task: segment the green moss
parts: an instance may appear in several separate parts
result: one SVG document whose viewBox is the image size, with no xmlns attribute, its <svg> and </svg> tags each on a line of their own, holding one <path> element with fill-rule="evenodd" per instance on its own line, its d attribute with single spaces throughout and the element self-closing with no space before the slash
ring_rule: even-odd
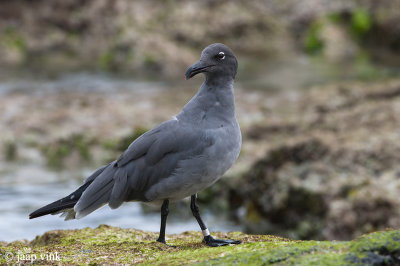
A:
<svg viewBox="0 0 400 266">
<path fill-rule="evenodd" d="M 7 161 L 11 161 L 16 159 L 17 157 L 17 144 L 15 142 L 11 141 L 6 141 L 4 144 L 4 152 L 5 158 Z"/>
<path fill-rule="evenodd" d="M 400 231 L 386 231 L 369 234 L 349 242 L 309 241 L 295 241 L 279 237 L 266 235 L 247 235 L 239 232 L 223 233 L 213 233 L 217 238 L 228 238 L 241 240 L 243 244 L 216 248 L 207 247 L 201 243 L 201 232 L 186 232 L 175 235 L 167 235 L 168 243 L 177 247 L 175 248 L 156 242 L 157 233 L 146 232 L 132 229 L 123 229 L 102 225 L 95 229 L 87 228 L 76 230 L 64 230 L 50 231 L 36 238 L 32 241 L 17 241 L 10 243 L 0 242 L 0 264 L 11 263 L 18 263 L 17 259 L 24 255 L 36 255 L 37 259 L 34 263 L 52 263 L 45 259 L 40 259 L 40 255 L 58 254 L 61 264 L 97 264 L 122 263 L 150 265 L 176 265 L 189 264 L 212 265 L 241 265 L 245 264 L 258 265 L 278 264 L 283 265 L 351 265 L 372 264 L 379 261 L 384 262 L 388 265 L 398 263 L 398 257 L 400 253 Z"/>
<path fill-rule="evenodd" d="M 42 152 L 47 160 L 47 166 L 55 168 L 61 168 L 63 165 L 65 159 L 73 152 L 77 152 L 82 160 L 86 162 L 91 160 L 90 147 L 94 144 L 94 140 L 88 138 L 83 135 L 79 134 L 74 134 L 67 138 L 59 139 L 53 143 L 47 144 L 41 147 Z"/>
<path fill-rule="evenodd" d="M 373 21 L 371 16 L 365 9 L 359 8 L 354 11 L 352 15 L 351 22 L 351 28 L 353 32 L 356 36 L 361 36 L 368 32 L 371 28 L 373 24 Z"/>
<path fill-rule="evenodd" d="M 337 253 L 343 245 L 338 243 L 321 242 L 313 241 L 308 241 L 306 242 L 284 242 L 272 243 L 254 252 L 243 252 L 226 256 L 203 263 L 201 264 L 213 265 L 224 264 L 229 265 L 246 264 L 250 263 L 259 265 L 280 263 L 291 264 L 295 264 L 299 265 L 300 260 L 306 265 L 313 264 L 314 261 L 321 265 L 339 265 L 334 263 L 329 264 L 330 261 L 337 263 L 344 259 L 344 256 L 337 256 Z"/>
<path fill-rule="evenodd" d="M 329 14 L 327 17 L 331 22 L 336 23 L 340 23 L 342 20 L 341 14 L 337 12 L 336 12 Z"/>
<path fill-rule="evenodd" d="M 47 145 L 43 147 L 42 148 L 42 152 L 44 155 L 47 161 L 47 165 L 50 167 L 54 168 L 58 168 L 62 167 L 63 163 L 63 160 L 69 155 L 71 151 L 71 147 L 66 143 L 60 142 L 62 143 L 56 143 L 52 145 Z"/>
<path fill-rule="evenodd" d="M 311 54 L 314 54 L 319 52 L 322 51 L 324 45 L 322 40 L 320 36 L 321 28 L 322 30 L 322 25 L 320 22 L 316 21 L 311 24 L 305 36 L 304 45 L 305 51 Z"/>
<path fill-rule="evenodd" d="M 2 37 L 2 41 L 4 45 L 8 48 L 15 49 L 22 53 L 25 53 L 26 49 L 26 43 L 24 39 L 17 29 L 13 27 L 7 27 L 3 32 Z"/>
<path fill-rule="evenodd" d="M 96 156 L 92 161 L 93 148 L 99 148 L 99 146 L 105 150 L 104 161 L 108 162 L 112 160 L 122 152 L 127 149 L 130 144 L 149 129 L 142 127 L 137 127 L 130 133 L 120 138 L 101 140 L 90 137 L 80 134 L 74 134 L 70 136 L 58 139 L 49 143 L 41 144 L 33 144 L 38 146 L 46 160 L 48 166 L 60 170 L 71 156 L 78 156 L 79 162 L 85 163 L 91 162 L 96 160 Z"/>
<path fill-rule="evenodd" d="M 147 65 L 152 65 L 156 63 L 156 59 L 155 58 L 152 54 L 146 53 L 144 56 L 144 63 Z"/>
<path fill-rule="evenodd" d="M 349 261 L 353 263 L 366 265 L 366 264 L 385 265 L 398 265 L 400 262 L 400 231 L 395 231 L 389 230 L 387 231 L 377 232 L 362 236 L 356 240 L 352 241 L 349 249 L 350 251 L 346 258 Z"/>
<path fill-rule="evenodd" d="M 117 139 L 109 139 L 102 142 L 104 149 L 113 150 L 118 152 L 122 152 L 127 149 L 130 144 L 139 137 L 143 134 L 148 131 L 148 129 L 143 127 L 136 127 L 131 133 L 121 138 Z"/>
<path fill-rule="evenodd" d="M 72 136 L 71 141 L 73 146 L 78 152 L 81 158 L 82 158 L 89 161 L 90 157 L 89 147 L 91 143 L 91 141 L 86 138 L 84 137 L 86 136 L 79 134 L 77 134 Z"/>
<path fill-rule="evenodd" d="M 391 251 L 395 251 L 396 250 L 400 251 L 400 230 L 388 230 L 386 231 L 382 231 L 364 235 L 353 241 L 351 247 L 351 251 L 356 252 L 362 252 L 382 249 L 386 248 Z"/>
<path fill-rule="evenodd" d="M 110 70 L 112 67 L 113 57 L 112 52 L 108 51 L 104 51 L 106 52 L 101 53 L 98 60 L 99 67 L 103 70 Z"/>
</svg>

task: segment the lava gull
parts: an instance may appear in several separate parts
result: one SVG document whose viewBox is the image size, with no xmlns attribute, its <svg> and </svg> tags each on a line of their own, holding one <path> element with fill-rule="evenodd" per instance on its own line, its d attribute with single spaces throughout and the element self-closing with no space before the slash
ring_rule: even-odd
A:
<svg viewBox="0 0 400 266">
<path fill-rule="evenodd" d="M 124 201 L 134 201 L 158 204 L 161 208 L 161 225 L 158 241 L 166 244 L 165 237 L 165 230 L 169 201 L 176 201 L 191 196 L 190 208 L 200 227 L 204 236 L 203 241 L 206 245 L 214 247 L 240 243 L 241 241 L 214 239 L 211 235 L 200 215 L 198 206 L 196 202 L 198 192 L 212 185 L 231 167 L 238 157 L 241 147 L 241 133 L 235 114 L 234 90 L 233 85 L 238 65 L 237 60 L 231 49 L 220 43 L 208 45 L 202 52 L 200 60 L 189 68 L 184 76 L 187 80 L 200 73 L 205 73 L 205 80 L 196 94 L 184 107 L 181 112 L 168 121 L 162 123 L 137 138 L 117 160 L 99 168 L 85 180 L 82 186 L 68 196 L 47 205 L 29 214 L 30 219 L 49 214 L 56 214 L 61 213 L 65 220 L 82 218 L 107 203 L 113 209 L 118 208 Z"/>
</svg>

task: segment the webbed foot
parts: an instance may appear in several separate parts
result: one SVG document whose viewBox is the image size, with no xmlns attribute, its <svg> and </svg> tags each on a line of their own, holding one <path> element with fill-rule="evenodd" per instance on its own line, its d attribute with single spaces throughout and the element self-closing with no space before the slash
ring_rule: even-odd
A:
<svg viewBox="0 0 400 266">
<path fill-rule="evenodd" d="M 235 244 L 239 244 L 242 242 L 238 240 L 229 240 L 215 239 L 210 235 L 204 237 L 203 242 L 204 243 L 209 246 L 211 247 L 226 246 L 224 245 Z"/>
</svg>

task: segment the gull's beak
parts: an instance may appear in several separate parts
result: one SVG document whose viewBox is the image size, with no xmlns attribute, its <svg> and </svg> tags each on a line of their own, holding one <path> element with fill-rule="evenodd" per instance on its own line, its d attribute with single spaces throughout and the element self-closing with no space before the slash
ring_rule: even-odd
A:
<svg viewBox="0 0 400 266">
<path fill-rule="evenodd" d="M 185 79 L 187 80 L 198 74 L 203 72 L 207 72 L 208 69 L 214 66 L 215 65 L 202 65 L 204 64 L 200 61 L 189 67 L 190 68 L 186 71 L 185 75 Z"/>
</svg>

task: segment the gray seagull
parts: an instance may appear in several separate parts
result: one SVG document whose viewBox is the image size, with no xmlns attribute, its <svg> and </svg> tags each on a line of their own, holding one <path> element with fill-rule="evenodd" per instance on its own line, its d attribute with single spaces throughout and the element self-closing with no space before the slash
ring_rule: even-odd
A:
<svg viewBox="0 0 400 266">
<path fill-rule="evenodd" d="M 241 147 L 241 132 L 235 114 L 234 90 L 233 85 L 238 65 L 237 60 L 231 49 L 223 44 L 217 43 L 208 46 L 202 52 L 200 60 L 189 68 L 184 77 L 189 79 L 200 73 L 205 73 L 205 80 L 196 94 L 184 107 L 181 112 L 170 120 L 162 123 L 137 138 L 118 159 L 98 169 L 91 175 L 85 179 L 83 185 L 69 195 L 45 206 L 29 214 L 30 219 L 49 214 L 59 214 L 67 220 L 82 218 L 107 203 L 112 209 L 118 208 L 124 201 L 137 201 L 161 205 L 161 225 L 158 241 L 166 244 L 165 237 L 165 230 L 169 201 L 176 201 L 191 196 L 191 211 L 198 222 L 204 236 L 203 241 L 206 245 L 213 247 L 240 243 L 240 241 L 214 239 L 200 216 L 199 208 L 196 202 L 198 192 L 212 185 L 231 167 L 238 157 Z"/>
</svg>

